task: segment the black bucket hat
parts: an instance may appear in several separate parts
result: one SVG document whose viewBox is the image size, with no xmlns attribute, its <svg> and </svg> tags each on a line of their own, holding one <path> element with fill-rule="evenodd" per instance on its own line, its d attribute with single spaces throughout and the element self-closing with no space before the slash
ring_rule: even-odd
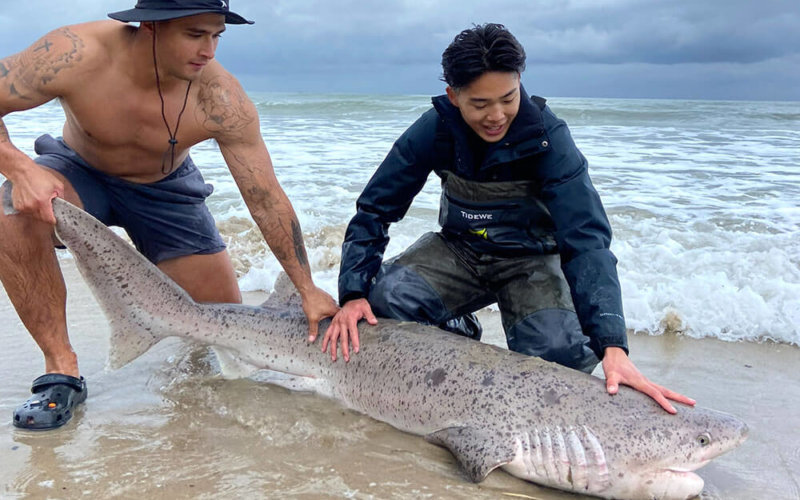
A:
<svg viewBox="0 0 800 500">
<path fill-rule="evenodd" d="M 163 21 L 205 13 L 216 13 L 225 15 L 225 22 L 229 24 L 253 24 L 254 22 L 246 19 L 239 15 L 229 10 L 229 0 L 138 0 L 135 8 L 107 14 L 110 18 L 124 22 L 145 21 Z"/>
</svg>

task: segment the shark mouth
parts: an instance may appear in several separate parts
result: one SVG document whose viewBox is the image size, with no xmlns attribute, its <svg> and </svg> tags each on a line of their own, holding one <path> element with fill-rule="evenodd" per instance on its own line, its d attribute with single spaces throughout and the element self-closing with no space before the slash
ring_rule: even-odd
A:
<svg viewBox="0 0 800 500">
<path fill-rule="evenodd" d="M 698 462 L 681 467 L 674 467 L 663 469 L 657 473 L 655 478 L 650 485 L 648 494 L 653 498 L 672 499 L 679 499 L 692 498 L 701 494 L 704 486 L 704 480 L 693 471 L 705 465 L 708 461 Z"/>
<path fill-rule="evenodd" d="M 695 476 L 694 471 L 703 467 L 709 463 L 711 459 L 707 459 L 702 461 L 690 464 L 684 465 L 680 467 L 669 467 L 663 470 L 666 472 L 675 474 L 680 475 L 686 475 Z"/>
</svg>

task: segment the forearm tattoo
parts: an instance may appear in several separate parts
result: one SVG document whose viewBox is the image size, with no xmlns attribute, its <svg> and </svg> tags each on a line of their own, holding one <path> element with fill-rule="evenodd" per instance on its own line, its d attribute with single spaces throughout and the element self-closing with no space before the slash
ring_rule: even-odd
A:
<svg viewBox="0 0 800 500">
<path fill-rule="evenodd" d="M 1 118 L 0 120 L 0 144 L 5 143 L 10 143 L 10 139 L 7 128 Z"/>
<path fill-rule="evenodd" d="M 0 83 L 7 88 L 10 95 L 20 99 L 31 99 L 31 93 L 51 83 L 61 71 L 75 66 L 83 57 L 84 42 L 80 37 L 65 27 L 51 33 L 40 39 L 29 48 L 19 54 L 12 56 L 0 61 Z"/>
<path fill-rule="evenodd" d="M 309 268 L 308 260 L 304 244 L 302 232 L 301 228 L 297 220 L 292 219 L 291 223 L 294 249 L 296 257 L 301 266 L 305 269 Z"/>
<path fill-rule="evenodd" d="M 302 230 L 298 221 L 287 199 L 283 196 L 274 196 L 262 189 L 254 186 L 246 190 L 248 203 L 253 211 L 254 218 L 261 229 L 273 253 L 280 262 L 285 265 L 295 259 L 300 268 L 310 274 L 310 267 L 303 239 Z"/>
</svg>

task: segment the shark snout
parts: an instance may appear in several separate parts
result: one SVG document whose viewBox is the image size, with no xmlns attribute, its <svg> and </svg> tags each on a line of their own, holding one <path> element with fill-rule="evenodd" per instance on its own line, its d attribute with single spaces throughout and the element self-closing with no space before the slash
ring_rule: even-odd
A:
<svg viewBox="0 0 800 500">
<path fill-rule="evenodd" d="M 749 435 L 749 427 L 745 422 L 733 416 L 729 416 L 727 420 L 724 420 L 719 432 L 720 436 L 719 440 L 717 453 L 710 457 L 709 460 L 718 455 L 736 448 L 746 441 Z"/>
</svg>

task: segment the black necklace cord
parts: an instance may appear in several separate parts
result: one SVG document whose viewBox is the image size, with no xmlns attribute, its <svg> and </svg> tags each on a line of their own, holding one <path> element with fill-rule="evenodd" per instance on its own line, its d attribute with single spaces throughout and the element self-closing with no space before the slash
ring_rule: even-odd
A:
<svg viewBox="0 0 800 500">
<path fill-rule="evenodd" d="M 165 103 L 161 88 L 157 62 L 156 49 L 156 23 L 153 23 L 153 41 L 152 50 L 157 88 L 161 104 L 161 112 L 163 121 L 167 129 L 169 136 L 169 147 L 162 157 L 162 162 L 161 171 L 165 176 L 174 169 L 175 153 L 175 147 L 178 143 L 176 138 L 181 119 L 187 105 L 189 93 L 193 82 L 189 81 L 184 99 L 183 105 L 178 116 L 174 133 L 172 130 L 166 117 L 165 108 Z M 170 156 L 170 168 L 165 170 L 166 156 Z"/>
</svg>

